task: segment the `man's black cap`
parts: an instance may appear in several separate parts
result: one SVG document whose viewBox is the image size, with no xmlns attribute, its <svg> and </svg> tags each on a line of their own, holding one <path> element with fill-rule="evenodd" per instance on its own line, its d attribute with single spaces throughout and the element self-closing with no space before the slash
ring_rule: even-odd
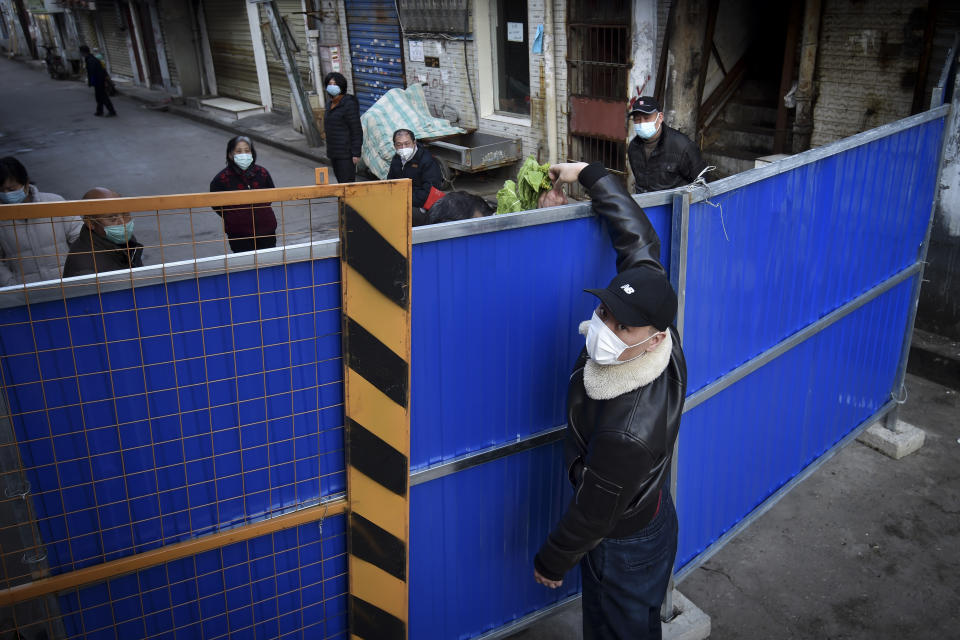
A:
<svg viewBox="0 0 960 640">
<path fill-rule="evenodd" d="M 637 96 L 630 100 L 628 111 L 628 115 L 638 112 L 647 115 L 661 111 L 658 101 L 653 96 Z"/>
<path fill-rule="evenodd" d="M 589 289 L 585 291 L 598 297 L 607 307 L 619 323 L 634 327 L 651 325 L 661 331 L 666 330 L 673 321 L 677 311 L 678 303 L 677 296 L 669 280 L 663 272 L 651 266 L 640 266 L 623 271 L 612 280 L 606 289 Z"/>
</svg>

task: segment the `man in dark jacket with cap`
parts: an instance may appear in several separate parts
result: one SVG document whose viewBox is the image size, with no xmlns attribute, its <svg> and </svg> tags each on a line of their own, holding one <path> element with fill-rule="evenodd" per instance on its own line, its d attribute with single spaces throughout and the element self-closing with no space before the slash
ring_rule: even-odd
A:
<svg viewBox="0 0 960 640">
<path fill-rule="evenodd" d="M 583 634 L 586 639 L 622 640 L 659 639 L 661 635 L 660 611 L 676 555 L 678 526 L 669 484 L 670 468 L 686 391 L 686 364 L 680 341 L 672 323 L 677 310 L 677 297 L 659 260 L 659 240 L 647 217 L 614 176 L 609 175 L 600 164 L 569 163 L 552 166 L 549 175 L 556 183 L 578 180 L 589 191 L 594 212 L 608 223 L 617 255 L 617 275 L 605 289 L 587 290 L 601 302 L 589 321 L 580 324 L 586 345 L 574 367 L 568 390 L 568 421 L 565 438 L 565 459 L 575 496 L 534 559 L 536 581 L 555 589 L 574 565 L 580 562 L 583 586 Z"/>
<path fill-rule="evenodd" d="M 393 133 L 393 140 L 396 153 L 393 158 L 388 172 L 387 179 L 394 179 L 409 178 L 412 182 L 412 205 L 414 209 L 422 208 L 430 195 L 431 187 L 441 190 L 442 174 L 439 166 L 430 153 L 423 147 L 417 144 L 413 132 L 407 129 L 399 129 Z"/>
<path fill-rule="evenodd" d="M 635 134 L 628 147 L 628 155 L 635 182 L 637 194 L 674 188 L 689 184 L 694 181 L 706 165 L 702 159 L 697 145 L 682 133 L 664 124 L 662 110 L 654 97 L 642 96 L 632 99 L 627 111 Z"/>
</svg>

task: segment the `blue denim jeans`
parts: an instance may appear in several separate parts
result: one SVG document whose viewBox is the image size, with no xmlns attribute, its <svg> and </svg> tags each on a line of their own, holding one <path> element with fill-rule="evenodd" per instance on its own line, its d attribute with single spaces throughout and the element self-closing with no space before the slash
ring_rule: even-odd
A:
<svg viewBox="0 0 960 640">
<path fill-rule="evenodd" d="M 646 527 L 627 538 L 606 539 L 581 559 L 582 585 L 583 636 L 585 640 L 661 640 L 660 608 L 663 602 L 677 551 L 678 524 L 673 501 L 668 491 L 664 488 L 658 513 Z"/>
</svg>

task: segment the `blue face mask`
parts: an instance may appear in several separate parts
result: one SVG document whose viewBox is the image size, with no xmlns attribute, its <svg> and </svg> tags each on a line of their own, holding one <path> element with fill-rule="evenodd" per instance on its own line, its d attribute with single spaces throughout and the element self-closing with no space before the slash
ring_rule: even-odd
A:
<svg viewBox="0 0 960 640">
<path fill-rule="evenodd" d="M 644 139 L 650 139 L 657 133 L 658 129 L 656 121 L 652 122 L 634 123 L 635 134 Z"/>
<path fill-rule="evenodd" d="M 253 162 L 253 158 L 252 154 L 248 153 L 238 153 L 233 156 L 234 163 L 241 169 L 246 170 Z"/>
<path fill-rule="evenodd" d="M 16 204 L 21 203 L 25 200 L 27 195 L 25 187 L 14 191 L 0 192 L 0 203 L 5 204 Z"/>
<path fill-rule="evenodd" d="M 134 226 L 134 221 L 132 220 L 124 225 L 112 225 L 103 227 L 105 237 L 115 244 L 121 245 L 126 244 L 129 239 L 132 238 Z"/>
<path fill-rule="evenodd" d="M 338 85 L 332 84 L 334 85 L 328 85 L 326 88 L 327 93 L 331 96 L 335 97 L 341 93 L 341 89 Z"/>
</svg>

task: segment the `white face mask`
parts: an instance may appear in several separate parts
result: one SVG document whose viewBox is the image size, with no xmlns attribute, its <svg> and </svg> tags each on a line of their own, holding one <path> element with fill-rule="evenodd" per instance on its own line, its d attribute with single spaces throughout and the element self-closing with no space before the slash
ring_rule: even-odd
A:
<svg viewBox="0 0 960 640">
<path fill-rule="evenodd" d="M 397 150 L 397 152 L 403 162 L 405 163 L 410 160 L 413 155 L 415 151 L 415 147 L 411 147 L 407 148 L 402 148 Z"/>
<path fill-rule="evenodd" d="M 657 121 L 651 122 L 635 123 L 634 127 L 637 135 L 643 139 L 649 139 L 656 135 L 658 130 Z"/>
<path fill-rule="evenodd" d="M 601 320 L 595 311 L 590 321 L 586 337 L 586 347 L 589 357 L 598 364 L 605 365 L 620 365 L 644 356 L 647 352 L 642 353 L 627 361 L 620 361 L 619 357 L 625 350 L 642 345 L 657 335 L 657 332 L 635 345 L 627 345 Z"/>
<path fill-rule="evenodd" d="M 253 158 L 252 154 L 246 153 L 238 153 L 233 156 L 233 160 L 236 165 L 242 170 L 246 170 L 253 162 Z"/>
</svg>

